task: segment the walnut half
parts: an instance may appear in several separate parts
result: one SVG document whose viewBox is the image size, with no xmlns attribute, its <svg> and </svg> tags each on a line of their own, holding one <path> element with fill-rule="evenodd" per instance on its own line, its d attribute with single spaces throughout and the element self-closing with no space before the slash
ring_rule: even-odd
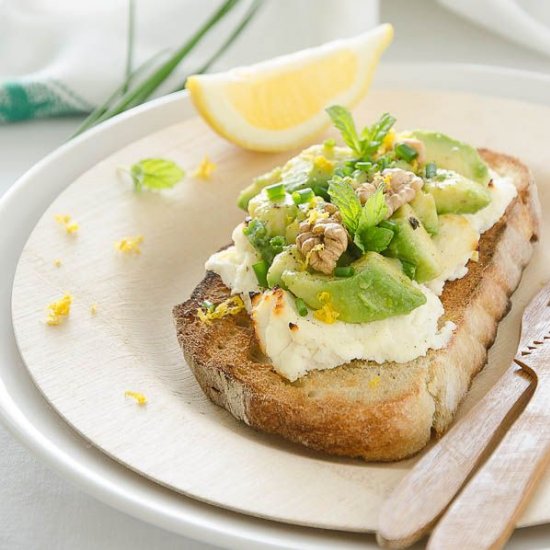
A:
<svg viewBox="0 0 550 550">
<path fill-rule="evenodd" d="M 331 274 L 336 266 L 337 261 L 347 248 L 348 244 L 348 236 L 347 232 L 340 222 L 340 215 L 336 208 L 332 204 L 326 210 L 331 214 L 328 218 L 320 219 L 313 224 L 305 221 L 300 224 L 299 233 L 296 239 L 297 248 L 307 259 L 312 268 L 326 274 Z"/>
<path fill-rule="evenodd" d="M 386 217 L 390 217 L 395 211 L 403 205 L 413 200 L 416 194 L 422 187 L 424 183 L 422 179 L 412 172 L 398 168 L 389 168 L 382 171 L 380 175 L 376 175 L 372 183 L 365 183 L 357 188 L 356 193 L 362 204 L 364 204 L 380 185 L 384 186 L 385 199 L 388 210 Z"/>
</svg>

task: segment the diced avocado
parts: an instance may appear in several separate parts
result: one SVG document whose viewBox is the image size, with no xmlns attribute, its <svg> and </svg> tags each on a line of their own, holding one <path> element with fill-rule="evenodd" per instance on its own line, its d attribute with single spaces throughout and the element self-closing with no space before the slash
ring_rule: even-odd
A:
<svg viewBox="0 0 550 550">
<path fill-rule="evenodd" d="M 281 280 L 282 275 L 285 270 L 298 270 L 300 266 L 300 256 L 295 245 L 292 245 L 285 249 L 274 258 L 267 274 L 267 282 L 270 288 L 276 285 L 281 285 L 282 281 Z"/>
<path fill-rule="evenodd" d="M 423 142 L 425 147 L 426 163 L 435 162 L 438 167 L 444 168 L 455 171 L 464 176 L 483 185 L 487 185 L 490 180 L 490 176 L 487 164 L 481 158 L 477 150 L 470 145 L 457 140 L 438 132 L 419 130 L 415 130 L 406 134 Z"/>
<path fill-rule="evenodd" d="M 409 203 L 427 231 L 432 235 L 438 234 L 438 218 L 435 201 L 433 195 L 420 191 L 416 193 L 415 198 Z"/>
<path fill-rule="evenodd" d="M 423 189 L 432 195 L 434 198 L 438 214 L 453 213 L 461 214 L 466 213 L 473 213 L 488 205 L 491 199 L 488 189 L 480 184 L 465 177 L 453 171 L 438 169 L 435 177 L 427 180 Z"/>
<path fill-rule="evenodd" d="M 313 309 L 321 309 L 328 302 L 330 306 L 338 315 L 337 319 L 351 323 L 364 323 L 408 313 L 426 302 L 426 296 L 402 272 L 391 259 L 386 258 L 375 252 L 369 252 L 353 264 L 356 273 L 348 279 L 291 270 L 284 271 L 282 278 L 288 289 Z"/>
<path fill-rule="evenodd" d="M 247 209 L 249 201 L 259 193 L 265 187 L 272 184 L 282 182 L 289 193 L 306 188 L 311 188 L 318 195 L 328 199 L 327 191 L 328 181 L 334 173 L 335 169 L 351 158 L 351 153 L 348 148 L 336 147 L 325 147 L 321 145 L 314 145 L 303 151 L 297 156 L 290 159 L 283 167 L 279 167 L 255 179 L 252 184 L 241 192 L 238 199 L 238 206 L 243 209 Z"/>
<path fill-rule="evenodd" d="M 265 223 L 267 230 L 269 236 L 285 236 L 287 226 L 295 219 L 298 213 L 298 209 L 288 192 L 282 199 L 274 201 L 269 198 L 263 189 L 260 193 L 250 200 L 248 207 L 249 213 L 252 218 L 256 218 Z"/>
<path fill-rule="evenodd" d="M 416 267 L 414 278 L 419 282 L 428 281 L 438 276 L 441 271 L 441 267 L 436 248 L 430 236 L 409 204 L 405 204 L 389 219 L 395 223 L 396 229 L 392 240 L 386 252 L 389 256 L 397 258 Z"/>
<path fill-rule="evenodd" d="M 274 169 L 267 173 L 255 178 L 252 183 L 240 192 L 237 203 L 238 207 L 244 210 L 248 210 L 248 205 L 250 200 L 261 192 L 263 188 L 281 181 L 282 175 L 282 171 L 281 167 L 275 167 Z"/>
</svg>

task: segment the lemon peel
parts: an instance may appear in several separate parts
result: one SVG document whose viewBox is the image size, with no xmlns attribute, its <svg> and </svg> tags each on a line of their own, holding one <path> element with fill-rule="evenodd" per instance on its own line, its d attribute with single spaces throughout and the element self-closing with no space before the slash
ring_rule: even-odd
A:
<svg viewBox="0 0 550 550">
<path fill-rule="evenodd" d="M 50 326 L 57 326 L 63 323 L 64 320 L 69 316 L 72 302 L 72 296 L 67 293 L 59 300 L 51 303 L 47 306 L 48 312 L 46 320 L 46 324 Z"/>
<path fill-rule="evenodd" d="M 134 399 L 138 405 L 142 406 L 146 404 L 148 402 L 147 397 L 142 393 L 128 390 L 124 392 L 124 396 L 127 397 Z"/>
<path fill-rule="evenodd" d="M 74 220 L 73 220 L 71 216 L 67 214 L 56 214 L 55 217 L 55 221 L 64 227 L 67 234 L 74 234 L 78 232 L 79 228 L 79 224 Z"/>
<path fill-rule="evenodd" d="M 127 237 L 115 242 L 115 249 L 121 252 L 128 254 L 141 254 L 141 250 L 140 246 L 143 242 L 145 238 L 141 235 L 133 237 Z"/>
<path fill-rule="evenodd" d="M 229 298 L 210 309 L 197 308 L 197 316 L 202 323 L 208 324 L 213 320 L 222 318 L 228 315 L 236 315 L 245 309 L 244 303 L 240 296 L 236 295 Z"/>
<path fill-rule="evenodd" d="M 217 165 L 209 159 L 209 157 L 205 155 L 193 173 L 193 176 L 200 179 L 210 179 L 213 172 L 217 169 Z"/>
</svg>

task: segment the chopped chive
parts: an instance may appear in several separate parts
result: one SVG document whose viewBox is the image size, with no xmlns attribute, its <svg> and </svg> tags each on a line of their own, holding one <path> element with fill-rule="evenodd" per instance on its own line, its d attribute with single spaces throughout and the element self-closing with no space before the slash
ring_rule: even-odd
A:
<svg viewBox="0 0 550 550">
<path fill-rule="evenodd" d="M 335 147 L 336 143 L 335 139 L 333 138 L 327 138 L 323 143 L 324 147 L 327 148 L 331 148 Z"/>
<path fill-rule="evenodd" d="M 339 266 L 334 269 L 334 275 L 337 277 L 351 277 L 353 276 L 355 272 L 353 267 L 351 266 Z"/>
<path fill-rule="evenodd" d="M 406 161 L 410 162 L 417 158 L 418 152 L 406 143 L 399 143 L 395 148 L 395 152 L 397 157 Z"/>
<path fill-rule="evenodd" d="M 266 288 L 268 287 L 267 278 L 267 274 L 269 267 L 266 261 L 262 259 L 262 261 L 256 263 L 252 265 L 255 274 L 259 284 L 261 287 Z"/>
<path fill-rule="evenodd" d="M 437 174 L 437 167 L 436 163 L 432 162 L 431 162 L 427 164 L 425 168 L 425 172 L 426 178 L 432 178 L 436 176 Z"/>
<path fill-rule="evenodd" d="M 208 312 L 212 312 L 215 308 L 215 304 L 208 300 L 204 300 L 201 304 Z"/>
<path fill-rule="evenodd" d="M 303 317 L 307 316 L 308 312 L 308 308 L 303 299 L 299 298 L 295 298 L 295 304 L 299 315 Z"/>
<path fill-rule="evenodd" d="M 316 196 L 312 189 L 308 188 L 307 189 L 303 189 L 296 191 L 292 194 L 293 201 L 297 205 L 309 202 Z"/>
<path fill-rule="evenodd" d="M 373 164 L 372 162 L 364 161 L 359 161 L 355 163 L 355 168 L 364 171 L 368 171 L 371 167 L 372 169 Z"/>
<path fill-rule="evenodd" d="M 285 186 L 281 182 L 265 187 L 268 198 L 273 201 L 279 200 L 285 197 Z"/>
</svg>

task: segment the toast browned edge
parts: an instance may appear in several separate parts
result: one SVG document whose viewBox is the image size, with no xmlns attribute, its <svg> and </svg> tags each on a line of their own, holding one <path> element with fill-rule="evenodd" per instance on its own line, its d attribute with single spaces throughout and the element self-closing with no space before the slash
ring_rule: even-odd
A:
<svg viewBox="0 0 550 550">
<path fill-rule="evenodd" d="M 510 296 L 520 281 L 523 269 L 530 259 L 534 241 L 538 239 L 540 211 L 536 189 L 528 168 L 515 158 L 480 148 L 480 154 L 496 172 L 512 176 L 519 192 L 499 222 L 481 236 L 479 247 L 479 261 L 468 263 L 468 273 L 464 278 L 447 283 L 441 298 L 445 308 L 445 317 L 458 325 L 448 346 L 440 351 L 430 350 L 426 356 L 404 364 L 387 363 L 383 365 L 362 361 L 355 361 L 330 370 L 312 372 L 293 383 L 276 374 L 261 351 L 249 315 L 245 312 L 206 324 L 198 320 L 196 310 L 205 298 L 217 304 L 231 294 L 216 274 L 209 271 L 187 301 L 173 309 L 178 339 L 187 362 L 204 392 L 215 403 L 225 408 L 234 416 L 252 427 L 333 455 L 362 458 L 369 461 L 386 461 L 402 459 L 419 451 L 427 444 L 433 432 L 439 436 L 447 429 L 473 378 L 486 363 L 487 353 L 495 338 L 498 322 L 508 311 Z"/>
</svg>

